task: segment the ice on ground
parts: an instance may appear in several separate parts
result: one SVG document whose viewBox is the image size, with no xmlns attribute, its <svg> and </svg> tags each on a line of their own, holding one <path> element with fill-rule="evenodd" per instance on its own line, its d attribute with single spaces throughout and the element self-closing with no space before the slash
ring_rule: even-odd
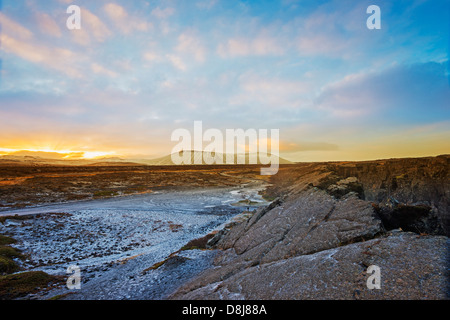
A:
<svg viewBox="0 0 450 320">
<path fill-rule="evenodd" d="M 29 256 L 24 266 L 30 270 L 42 270 L 52 274 L 65 274 L 67 267 L 71 265 L 79 265 L 84 276 L 83 289 L 74 293 L 69 297 L 84 299 L 160 299 L 184 279 L 208 266 L 214 254 L 210 252 L 197 251 L 181 253 L 183 268 L 173 271 L 158 270 L 149 275 L 143 275 L 142 271 L 156 263 L 165 259 L 192 239 L 198 238 L 222 227 L 236 215 L 242 212 L 242 208 L 235 207 L 230 204 L 241 200 L 242 195 L 260 199 L 257 193 L 258 189 L 217 189 L 181 191 L 168 191 L 107 199 L 69 203 L 46 207 L 17 210 L 12 214 L 44 213 L 27 220 L 6 220 L 5 224 L 0 224 L 0 232 L 10 235 L 18 240 L 16 247 Z"/>
</svg>

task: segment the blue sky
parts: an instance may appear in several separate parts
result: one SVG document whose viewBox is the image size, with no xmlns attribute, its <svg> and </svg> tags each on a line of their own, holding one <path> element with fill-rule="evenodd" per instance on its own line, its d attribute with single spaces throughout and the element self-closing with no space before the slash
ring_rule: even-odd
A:
<svg viewBox="0 0 450 320">
<path fill-rule="evenodd" d="M 444 0 L 388 1 L 383 0 L 323 1 L 293 0 L 267 1 L 197 0 L 188 1 L 38 0 L 3 0 L 1 13 L 0 152 L 5 153 L 23 149 L 34 150 L 87 152 L 126 156 L 157 156 L 169 153 L 174 145 L 170 140 L 171 132 L 178 128 L 192 129 L 194 121 L 202 120 L 204 128 L 253 128 L 280 129 L 281 155 L 291 160 L 306 161 L 351 160 L 436 155 L 450 152 L 450 112 L 449 49 L 450 3 Z M 81 7 L 81 30 L 68 30 L 66 9 L 71 3 Z M 381 8 L 381 30 L 368 30 L 366 8 L 373 3 Z"/>
</svg>

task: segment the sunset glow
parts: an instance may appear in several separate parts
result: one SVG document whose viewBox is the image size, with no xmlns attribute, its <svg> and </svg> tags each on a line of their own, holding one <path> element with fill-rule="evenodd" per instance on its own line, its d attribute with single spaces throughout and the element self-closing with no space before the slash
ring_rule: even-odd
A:
<svg viewBox="0 0 450 320">
<path fill-rule="evenodd" d="M 93 159 L 113 156 L 116 154 L 113 152 L 106 152 L 84 151 L 63 150 L 41 149 L 29 149 L 25 148 L 14 150 L 16 149 L 10 149 L 0 148 L 0 155 L 18 155 L 27 154 L 31 155 L 34 153 L 37 155 L 41 154 L 44 158 L 52 155 L 57 158 L 66 159 Z"/>
<path fill-rule="evenodd" d="M 203 121 L 205 129 L 280 129 L 280 156 L 293 161 L 366 160 L 379 158 L 429 156 L 450 153 L 450 99 L 448 45 L 449 2 L 444 0 L 381 2 L 381 29 L 371 30 L 366 27 L 367 9 L 374 1 L 297 1 L 229 1 L 221 0 L 177 1 L 94 1 L 78 0 L 23 1 L 3 0 L 0 14 L 1 71 L 0 82 L 0 156 L 23 150 L 39 153 L 58 153 L 65 159 L 90 159 L 114 156 L 125 158 L 152 158 L 168 155 L 175 144 L 169 138 L 177 128 L 191 128 L 195 121 Z M 69 15 L 65 12 L 70 3 L 81 7 L 81 30 L 69 30 L 66 25 Z"/>
</svg>

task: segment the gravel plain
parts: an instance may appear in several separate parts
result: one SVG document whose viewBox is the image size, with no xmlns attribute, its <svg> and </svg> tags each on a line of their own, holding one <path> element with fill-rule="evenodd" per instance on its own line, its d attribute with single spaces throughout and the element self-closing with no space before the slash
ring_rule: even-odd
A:
<svg viewBox="0 0 450 320">
<path fill-rule="evenodd" d="M 22 251 L 28 258 L 22 265 L 26 270 L 35 271 L 41 270 L 54 275 L 71 276 L 66 271 L 69 266 L 77 265 L 81 272 L 81 290 L 60 287 L 28 297 L 27 299 L 46 299 L 57 296 L 61 299 L 81 299 L 85 300 L 120 299 L 163 299 L 180 285 L 211 265 L 216 252 L 212 250 L 194 250 L 182 251 L 155 270 L 144 271 L 156 263 L 163 261 L 190 241 L 220 229 L 234 217 L 243 212 L 267 204 L 258 193 L 263 187 L 260 183 L 244 186 L 186 190 L 167 190 L 150 193 L 104 199 L 81 201 L 2 212 L 1 216 L 14 215 L 32 215 L 31 219 L 21 220 L 7 219 L 0 227 L 0 232 L 10 235 L 19 241 L 14 246 Z M 248 200 L 249 205 L 242 202 Z"/>
</svg>

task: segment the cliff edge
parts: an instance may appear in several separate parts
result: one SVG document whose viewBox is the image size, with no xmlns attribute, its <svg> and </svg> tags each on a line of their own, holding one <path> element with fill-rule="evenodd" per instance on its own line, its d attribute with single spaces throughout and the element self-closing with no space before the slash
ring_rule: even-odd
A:
<svg viewBox="0 0 450 320">
<path fill-rule="evenodd" d="M 436 157 L 353 162 L 310 163 L 282 166 L 277 174 L 271 178 L 272 185 L 265 190 L 265 197 L 275 199 L 270 205 L 257 211 L 247 220 L 229 225 L 209 240 L 208 244 L 211 248 L 220 250 L 212 268 L 205 271 L 171 295 L 172 299 L 423 299 L 447 299 L 449 295 L 449 284 L 450 184 L 449 173 L 450 155 Z M 371 274 L 369 266 L 378 266 L 380 289 L 369 289 L 367 284 Z"/>
</svg>

